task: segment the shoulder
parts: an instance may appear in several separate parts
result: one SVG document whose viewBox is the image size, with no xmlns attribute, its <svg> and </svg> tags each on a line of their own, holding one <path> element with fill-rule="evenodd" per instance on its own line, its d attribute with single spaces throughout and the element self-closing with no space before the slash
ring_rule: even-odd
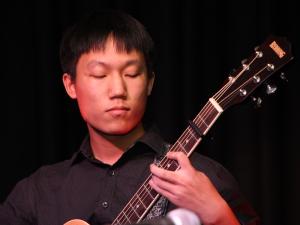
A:
<svg viewBox="0 0 300 225">
<path fill-rule="evenodd" d="M 19 181 L 15 186 L 14 191 L 18 191 L 20 193 L 25 193 L 29 194 L 30 191 L 32 194 L 37 193 L 35 194 L 43 192 L 43 190 L 58 189 L 60 184 L 62 184 L 62 181 L 67 177 L 68 171 L 69 173 L 71 163 L 70 160 L 65 160 L 54 164 L 41 166 L 40 168 L 39 168 L 34 172 L 28 176 Z"/>
<path fill-rule="evenodd" d="M 69 172 L 71 168 L 71 160 L 69 159 L 70 160 L 65 160 L 54 164 L 41 166 L 41 167 L 28 177 L 28 181 L 29 180 L 37 184 L 42 183 L 46 185 L 47 184 L 55 183 L 57 184 L 66 177 Z"/>
<path fill-rule="evenodd" d="M 45 196 L 51 197 L 51 193 L 55 193 L 62 187 L 60 187 L 68 173 L 70 162 L 70 160 L 68 160 L 50 165 L 42 166 L 29 176 L 24 178 L 18 182 L 7 197 L 4 203 L 5 209 L 11 212 L 15 213 L 21 217 L 31 221 L 34 217 L 36 204 L 43 199 L 48 198 Z"/>
</svg>

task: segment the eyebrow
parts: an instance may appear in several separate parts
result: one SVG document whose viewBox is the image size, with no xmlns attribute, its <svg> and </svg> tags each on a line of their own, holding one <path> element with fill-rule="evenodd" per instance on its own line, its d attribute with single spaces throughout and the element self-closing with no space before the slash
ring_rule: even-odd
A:
<svg viewBox="0 0 300 225">
<path fill-rule="evenodd" d="M 96 65 L 100 65 L 107 68 L 111 67 L 109 65 L 109 64 L 106 63 L 101 61 L 96 60 L 92 60 L 92 61 L 88 63 L 88 67 Z M 122 65 L 122 68 L 125 68 L 132 65 L 136 65 L 140 66 L 141 65 L 140 60 L 132 59 L 134 60 L 130 60 L 126 61 L 124 65 Z"/>
</svg>

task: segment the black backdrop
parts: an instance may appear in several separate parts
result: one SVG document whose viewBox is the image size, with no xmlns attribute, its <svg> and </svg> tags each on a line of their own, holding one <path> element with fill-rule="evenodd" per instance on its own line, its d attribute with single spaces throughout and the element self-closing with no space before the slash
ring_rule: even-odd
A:
<svg viewBox="0 0 300 225">
<path fill-rule="evenodd" d="M 1 9 L 1 81 L 1 129 L 0 198 L 2 202 L 18 180 L 28 175 L 42 165 L 54 163 L 67 158 L 75 151 L 86 131 L 76 106 L 65 94 L 61 80 L 61 73 L 58 56 L 59 43 L 63 30 L 85 12 L 99 8 L 118 8 L 130 13 L 141 21 L 148 29 L 156 43 L 157 52 L 156 81 L 155 87 L 149 103 L 149 113 L 156 121 L 162 132 L 170 142 L 174 142 L 186 126 L 188 120 L 193 118 L 214 92 L 218 90 L 230 71 L 239 66 L 242 59 L 249 56 L 255 46 L 261 43 L 270 34 L 285 36 L 292 43 L 294 60 L 284 68 L 289 82 L 277 82 L 278 90 L 273 96 L 263 96 L 263 104 L 261 108 L 256 109 L 247 101 L 224 112 L 197 150 L 219 161 L 233 173 L 245 194 L 262 218 L 263 224 L 298 224 L 299 183 L 300 168 L 298 135 L 300 122 L 296 108 L 299 101 L 298 68 L 299 13 L 296 6 L 296 1 L 289 0 L 225 1 L 108 1 L 42 0 L 33 2 L 25 1 L 8 1 Z"/>
</svg>

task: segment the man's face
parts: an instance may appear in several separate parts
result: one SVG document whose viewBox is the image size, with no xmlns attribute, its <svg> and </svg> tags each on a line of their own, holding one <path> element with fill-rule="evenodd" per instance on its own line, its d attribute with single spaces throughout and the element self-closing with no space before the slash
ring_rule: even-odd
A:
<svg viewBox="0 0 300 225">
<path fill-rule="evenodd" d="M 76 71 L 77 71 L 75 81 L 72 81 L 69 75 L 65 74 L 63 80 L 68 93 L 71 98 L 77 99 L 80 111 L 83 118 L 86 122 L 89 129 L 109 135 L 122 135 L 128 133 L 140 123 L 144 113 L 148 95 L 150 94 L 152 87 L 153 79 L 147 77 L 147 70 L 144 58 L 142 54 L 134 50 L 128 53 L 126 51 L 122 52 L 116 50 L 113 40 L 109 37 L 104 50 L 98 51 L 92 51 L 81 56 L 77 64 Z"/>
</svg>

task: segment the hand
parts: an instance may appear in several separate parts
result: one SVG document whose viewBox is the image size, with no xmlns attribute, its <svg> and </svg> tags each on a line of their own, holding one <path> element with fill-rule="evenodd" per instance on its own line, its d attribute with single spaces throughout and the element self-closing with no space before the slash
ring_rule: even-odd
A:
<svg viewBox="0 0 300 225">
<path fill-rule="evenodd" d="M 191 210 L 197 213 L 203 224 L 238 224 L 236 219 L 231 210 L 225 201 L 220 195 L 208 177 L 203 173 L 194 168 L 185 154 L 181 152 L 169 152 L 166 156 L 170 159 L 176 160 L 180 166 L 180 169 L 176 171 L 171 171 L 160 168 L 153 164 L 149 167 L 152 174 L 152 178 L 149 183 L 151 187 L 164 196 L 177 206 Z M 228 220 L 227 216 L 234 217 Z"/>
</svg>

